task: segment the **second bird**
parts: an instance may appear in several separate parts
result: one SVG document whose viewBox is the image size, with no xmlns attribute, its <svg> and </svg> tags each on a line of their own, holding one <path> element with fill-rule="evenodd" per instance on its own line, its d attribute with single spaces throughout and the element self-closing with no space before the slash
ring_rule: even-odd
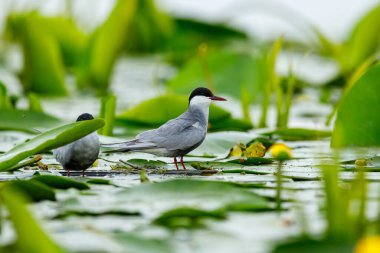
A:
<svg viewBox="0 0 380 253">
<path fill-rule="evenodd" d="M 169 121 L 156 129 L 150 130 L 137 135 L 135 139 L 121 143 L 107 144 L 102 145 L 102 146 L 116 149 L 107 152 L 119 152 L 138 151 L 166 157 L 173 157 L 175 165 L 178 171 L 177 157 L 180 157 L 180 162 L 184 170 L 187 170 L 183 162 L 183 156 L 195 149 L 203 142 L 206 136 L 208 124 L 209 108 L 212 101 L 225 101 L 226 99 L 216 96 L 207 88 L 199 87 L 192 91 L 189 97 L 189 105 L 187 111 L 176 118 Z"/>
</svg>

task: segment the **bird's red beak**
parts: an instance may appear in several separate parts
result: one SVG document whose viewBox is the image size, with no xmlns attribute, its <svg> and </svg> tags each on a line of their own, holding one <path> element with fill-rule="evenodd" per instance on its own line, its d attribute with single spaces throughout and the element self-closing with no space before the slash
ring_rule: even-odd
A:
<svg viewBox="0 0 380 253">
<path fill-rule="evenodd" d="M 217 96 L 213 96 L 209 98 L 212 100 L 217 101 L 226 101 L 226 99 L 222 97 Z"/>
</svg>

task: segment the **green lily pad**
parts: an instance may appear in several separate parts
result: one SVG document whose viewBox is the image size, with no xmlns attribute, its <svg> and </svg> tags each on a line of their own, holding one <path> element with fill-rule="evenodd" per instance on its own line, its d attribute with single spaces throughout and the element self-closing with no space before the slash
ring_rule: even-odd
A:
<svg viewBox="0 0 380 253">
<path fill-rule="evenodd" d="M 41 112 L 23 110 L 15 109 L 0 109 L 0 116 L 1 119 L 0 124 L 0 130 L 14 130 L 26 132 L 31 133 L 36 133 L 42 130 L 51 128 L 56 127 L 63 124 L 63 122 L 57 118 Z"/>
<path fill-rule="evenodd" d="M 300 239 L 302 240 L 290 242 L 276 247 L 273 253 L 304 253 L 306 249 L 310 253 L 323 253 L 354 252 L 354 244 L 351 242 L 343 242 L 328 240 L 323 241 L 319 241 L 308 239 Z"/>
<path fill-rule="evenodd" d="M 337 116 L 330 145 L 333 147 L 358 146 L 380 146 L 380 136 L 379 132 L 380 126 L 380 118 L 378 115 L 378 108 L 380 108 L 380 92 L 378 79 L 380 79 L 380 65 L 376 65 L 363 75 L 353 86 L 344 97 L 337 112 Z"/>
<path fill-rule="evenodd" d="M 83 190 L 90 189 L 90 188 L 86 183 L 77 181 L 75 180 L 60 176 L 48 175 L 37 175 L 39 176 L 35 176 L 30 180 L 35 181 L 37 181 L 56 189 L 65 189 L 74 188 L 79 190 Z"/>
<path fill-rule="evenodd" d="M 153 239 L 145 238 L 141 236 L 137 236 L 136 234 L 128 233 L 129 234 L 123 233 L 115 233 L 110 235 L 111 237 L 125 247 L 128 253 L 170 253 L 174 252 L 168 241 L 169 240 L 157 239 Z"/>
<path fill-rule="evenodd" d="M 38 135 L 30 140 L 15 147 L 9 151 L 1 155 L 0 156 L 0 171 L 5 171 L 12 168 L 12 166 L 16 164 L 22 160 L 32 155 L 56 148 L 62 146 L 78 139 L 91 133 L 104 126 L 104 121 L 100 119 L 93 119 L 95 120 L 83 121 L 74 123 L 62 126 L 48 131 Z"/>
<path fill-rule="evenodd" d="M 220 220 L 226 218 L 226 214 L 225 210 L 221 210 L 207 211 L 193 208 L 181 207 L 176 209 L 170 210 L 164 213 L 153 221 L 153 223 L 159 225 L 171 228 L 186 228 L 203 227 L 201 220 L 207 218 L 211 218 Z"/>
<path fill-rule="evenodd" d="M 112 184 L 111 180 L 104 179 L 100 178 L 92 178 L 94 179 L 90 179 L 86 181 L 87 184 L 91 184 L 106 185 L 112 185 Z"/>
<path fill-rule="evenodd" d="M 309 140 L 316 140 L 326 138 L 331 136 L 331 132 L 329 131 L 318 130 L 299 128 L 287 128 L 283 129 L 278 129 L 273 131 L 262 133 L 264 135 L 277 137 L 285 141 L 290 141 Z"/>
<path fill-rule="evenodd" d="M 14 188 L 21 192 L 27 196 L 32 200 L 36 202 L 44 200 L 48 200 L 55 201 L 56 199 L 54 190 L 48 186 L 42 183 L 30 180 L 16 180 L 11 182 L 5 187 L 9 187 Z"/>
<path fill-rule="evenodd" d="M 274 160 L 272 159 L 261 157 L 251 157 L 247 158 L 241 158 L 230 160 L 226 161 L 228 162 L 231 163 L 239 164 L 247 166 L 255 165 L 270 164 L 274 162 Z"/>
</svg>

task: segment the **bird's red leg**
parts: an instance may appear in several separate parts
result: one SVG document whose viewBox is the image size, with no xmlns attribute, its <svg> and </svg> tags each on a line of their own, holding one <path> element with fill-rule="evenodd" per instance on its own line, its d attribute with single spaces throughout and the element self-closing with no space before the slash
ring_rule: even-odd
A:
<svg viewBox="0 0 380 253">
<path fill-rule="evenodd" d="M 183 156 L 180 157 L 180 162 L 184 170 L 186 170 L 186 168 L 183 162 Z"/>
<path fill-rule="evenodd" d="M 82 170 L 82 177 L 85 177 L 85 170 Z"/>
<path fill-rule="evenodd" d="M 177 170 L 179 170 L 176 157 L 174 157 L 174 162 Z"/>
</svg>

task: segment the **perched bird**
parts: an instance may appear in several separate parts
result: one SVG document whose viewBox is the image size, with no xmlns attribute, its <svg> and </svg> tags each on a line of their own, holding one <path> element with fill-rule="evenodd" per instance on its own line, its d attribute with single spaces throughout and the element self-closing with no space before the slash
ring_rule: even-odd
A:
<svg viewBox="0 0 380 253">
<path fill-rule="evenodd" d="M 225 101 L 226 99 L 216 96 L 207 88 L 199 87 L 192 91 L 189 97 L 189 103 L 187 111 L 174 119 L 170 120 L 158 128 L 144 132 L 138 135 L 132 140 L 120 143 L 108 144 L 102 145 L 102 146 L 116 149 L 107 152 L 120 152 L 137 151 L 154 154 L 160 156 L 173 157 L 176 168 L 178 171 L 177 157 L 180 157 L 180 162 L 184 170 L 187 170 L 183 162 L 183 156 L 195 149 L 204 141 L 207 131 L 208 124 L 209 108 L 212 101 Z"/>
<path fill-rule="evenodd" d="M 70 176 L 70 171 L 75 170 L 81 170 L 84 177 L 85 170 L 91 166 L 96 160 L 98 158 L 100 146 L 99 138 L 96 132 L 94 132 L 73 142 L 61 147 L 54 150 L 53 151 L 54 156 L 58 162 L 62 165 L 64 169 L 68 171 L 67 175 Z M 92 115 L 88 113 L 84 113 L 79 116 L 76 121 L 90 120 L 94 119 Z"/>
</svg>

